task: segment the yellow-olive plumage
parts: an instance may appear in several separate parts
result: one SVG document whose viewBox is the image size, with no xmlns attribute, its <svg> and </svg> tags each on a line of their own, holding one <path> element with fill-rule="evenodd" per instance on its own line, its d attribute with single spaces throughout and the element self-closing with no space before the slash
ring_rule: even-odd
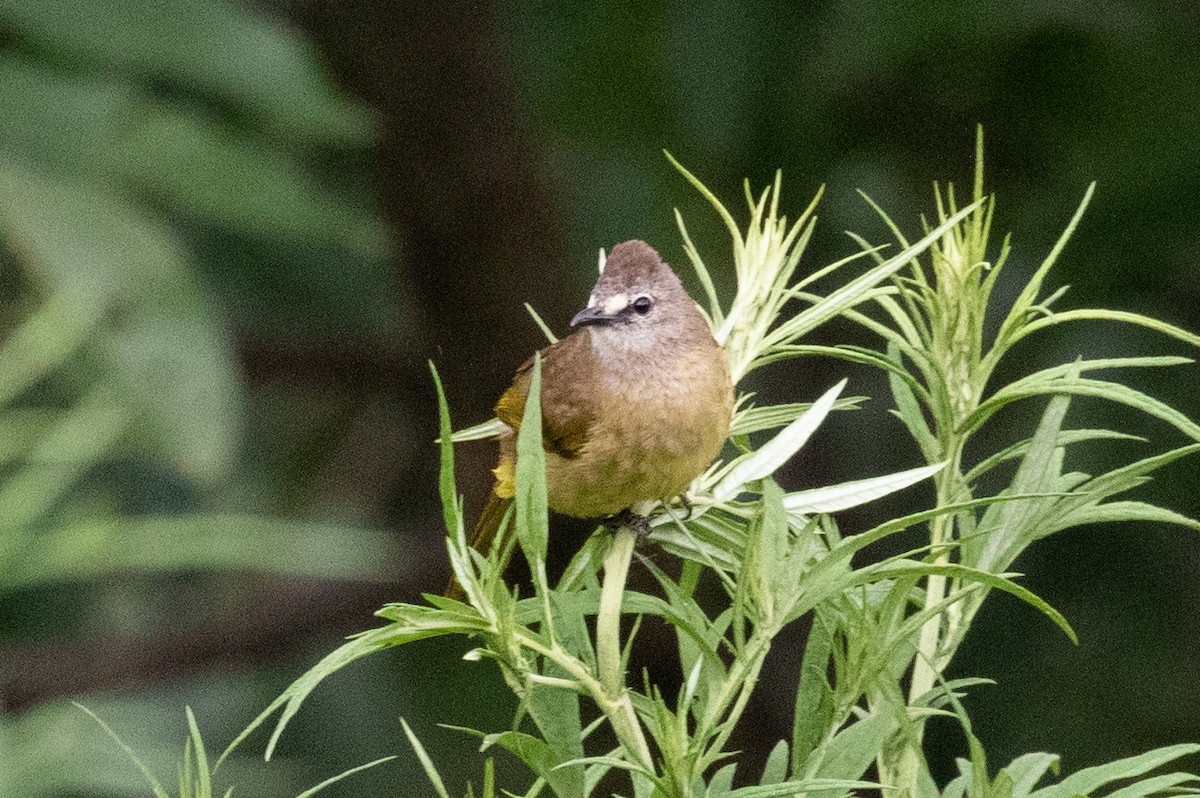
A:
<svg viewBox="0 0 1200 798">
<path fill-rule="evenodd" d="M 682 493 L 716 456 L 728 434 L 734 396 L 725 356 L 706 322 L 676 276 L 651 247 L 642 241 L 628 241 L 613 248 L 586 307 L 571 323 L 583 329 L 541 350 L 541 406 L 549 506 L 557 512 L 578 517 L 610 516 L 646 500 L 669 499 Z M 496 415 L 508 428 L 500 438 L 500 456 L 492 498 L 476 527 L 472 546 L 485 551 L 514 493 L 516 434 L 523 416 L 533 361 L 530 357 L 496 406 Z"/>
</svg>

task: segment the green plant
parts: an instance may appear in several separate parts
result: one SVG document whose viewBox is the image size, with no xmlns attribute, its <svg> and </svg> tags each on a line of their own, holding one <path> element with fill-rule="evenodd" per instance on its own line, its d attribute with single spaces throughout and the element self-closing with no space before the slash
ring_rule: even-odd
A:
<svg viewBox="0 0 1200 798">
<path fill-rule="evenodd" d="M 83 650 L 74 635 L 81 626 L 95 639 L 132 626 L 182 629 L 177 606 L 166 612 L 144 599 L 145 585 L 182 573 L 253 571 L 334 579 L 379 579 L 396 546 L 394 535 L 344 524 L 314 523 L 270 514 L 230 489 L 246 478 L 242 433 L 247 404 L 228 318 L 212 297 L 217 272 L 242 281 L 230 291 L 240 297 L 259 280 L 278 294 L 278 281 L 227 264 L 248 249 L 315 249 L 342 256 L 353 268 L 323 270 L 329 281 L 386 280 L 387 232 L 363 195 L 319 175 L 322 159 L 364 151 L 374 137 L 370 116 L 332 87 L 307 42 L 256 11 L 222 0 L 164 3 L 52 0 L 32 4 L 0 1 L 0 110 L 8 120 L 0 132 L 0 379 L 0 602 L 8 612 L 0 628 L 14 672 L 21 672 L 29 630 L 72 655 Z M 35 796 L 120 789 L 103 769 L 83 766 L 57 743 L 75 711 L 63 702 L 18 715 L 0 711 L 0 796 Z M 125 613 L 107 629 L 100 606 L 120 593 Z"/>
<path fill-rule="evenodd" d="M 494 734 L 465 730 L 518 756 L 533 772 L 533 783 L 515 795 L 589 796 L 607 785 L 639 798 L 833 796 L 880 788 L 889 796 L 1044 798 L 1094 793 L 1200 749 L 1187 743 L 1079 772 L 1050 787 L 1035 787 L 1057 761 L 1051 754 L 1024 755 L 992 775 L 959 698 L 977 679 L 946 680 L 942 675 L 986 596 L 998 588 L 1035 606 L 1074 639 L 1065 617 L 1016 582 L 1009 564 L 1029 543 L 1070 526 L 1100 520 L 1157 520 L 1199 528 L 1191 519 L 1143 502 L 1111 499 L 1145 482 L 1151 472 L 1200 448 L 1193 442 L 1092 477 L 1062 470 L 1068 448 L 1077 442 L 1131 437 L 1115 430 L 1065 430 L 1063 420 L 1073 395 L 1097 396 L 1137 408 L 1200 441 L 1200 427 L 1168 406 L 1126 386 L 1081 376 L 1103 368 L 1181 365 L 1185 358 L 1159 357 L 1083 360 L 1037 372 L 1000 388 L 988 387 L 998 361 L 1016 341 L 1049 325 L 1088 318 L 1135 322 L 1196 345 L 1200 340 L 1183 330 L 1133 314 L 1093 310 L 1053 312 L 1059 292 L 1039 300 L 1042 284 L 1084 207 L 1010 308 L 993 340 L 985 340 L 983 321 L 1008 243 L 992 263 L 986 260 L 993 201 L 984 194 L 981 142 L 972 202 L 958 209 L 952 189 L 937 194 L 938 216 L 912 244 L 893 226 L 902 250 L 890 258 L 860 239 L 864 251 L 797 281 L 793 277 L 814 225 L 813 204 L 792 224 L 779 214 L 780 180 L 756 198 L 746 189 L 751 218 L 744 233 L 721 203 L 687 171 L 679 168 L 720 213 L 732 237 L 737 294 L 727 307 L 718 298 L 708 268 L 679 220 L 684 246 L 703 286 L 714 333 L 728 353 L 734 378 L 782 359 L 822 354 L 886 370 L 897 415 L 920 446 L 928 464 L 897 474 L 788 493 L 771 478 L 834 409 L 843 382 L 809 405 L 755 406 L 744 397 L 735 414 L 730 454 L 693 483 L 690 516 L 664 505 L 651 512 L 652 540 L 681 561 L 677 575 L 643 558 L 661 591 L 657 596 L 626 588 L 636 533 L 597 531 L 553 585 L 545 569 L 547 518 L 538 404 L 540 364 L 535 360 L 530 397 L 518 440 L 517 494 L 509 532 L 488 553 L 470 550 L 454 478 L 454 440 L 478 437 L 487 424 L 455 435 L 441 390 L 441 491 L 450 560 L 465 600 L 426 595 L 425 604 L 392 604 L 377 613 L 389 623 L 350 640 L 297 680 L 225 752 L 282 707 L 266 756 L 306 697 L 326 677 L 361 656 L 416 640 L 455 633 L 480 641 L 467 659 L 493 662 L 521 706 L 511 728 Z M 733 788 L 737 754 L 726 749 L 775 636 L 804 615 L 813 619 L 797 686 L 793 731 L 777 744 L 755 786 Z M 661 618 L 676 636 L 683 686 L 675 696 L 626 671 L 646 616 Z M 927 478 L 938 488 L 935 506 L 853 534 L 844 534 L 831 515 Z M 966 444 L 987 420 L 1013 400 L 1049 396 L 1038 427 L 1026 440 L 967 462 Z M 925 722 L 937 714 L 957 718 L 967 734 L 970 758 L 960 763 L 961 775 L 941 790 L 932 780 L 922 745 Z M 815 327 L 839 314 L 883 337 L 883 349 L 800 343 Z M 1121 798 L 1195 789 L 1197 776 L 1178 773 L 1144 778 L 1110 793 Z M 898 556 L 855 558 L 874 543 L 914 526 L 928 529 L 928 542 Z M 508 546 L 518 547 L 532 568 L 532 595 L 503 581 Z M 876 265 L 823 295 L 810 286 L 861 257 L 874 257 Z M 980 496 L 979 477 L 1015 465 L 1013 476 L 999 492 Z M 718 584 L 725 600 L 713 615 L 696 598 L 702 578 Z M 407 724 L 406 731 L 439 796 L 450 792 Z M 489 766 L 481 795 L 497 795 Z M 600 727 L 616 744 L 597 750 Z"/>
<path fill-rule="evenodd" d="M 231 798 L 235 789 L 231 785 L 222 793 L 215 792 L 214 781 L 217 770 L 216 765 L 210 765 L 201 734 L 192 710 L 188 706 L 186 713 L 188 732 L 183 755 L 178 766 L 178 798 L 211 798 L 219 794 L 225 798 Z M 120 748 L 141 773 L 156 798 L 170 798 L 170 793 L 130 747 L 95 713 L 82 705 L 76 704 L 78 708 L 91 717 Z M 309 798 L 328 786 L 364 769 L 370 768 L 394 758 L 385 757 L 348 770 L 298 794 L 295 798 Z"/>
</svg>

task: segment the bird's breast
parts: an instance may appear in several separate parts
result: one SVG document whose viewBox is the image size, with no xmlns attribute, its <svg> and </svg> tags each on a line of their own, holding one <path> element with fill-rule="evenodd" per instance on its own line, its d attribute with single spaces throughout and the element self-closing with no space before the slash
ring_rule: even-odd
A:
<svg viewBox="0 0 1200 798">
<path fill-rule="evenodd" d="M 669 359 L 652 357 L 628 358 L 625 364 L 606 363 L 594 373 L 589 387 L 592 412 L 586 441 L 572 459 L 550 455 L 546 466 L 550 505 L 559 512 L 584 517 L 611 515 L 639 502 L 654 499 L 669 499 L 683 492 L 697 475 L 715 458 L 728 434 L 733 395 L 723 352 L 714 344 L 689 352 L 677 352 Z"/>
</svg>

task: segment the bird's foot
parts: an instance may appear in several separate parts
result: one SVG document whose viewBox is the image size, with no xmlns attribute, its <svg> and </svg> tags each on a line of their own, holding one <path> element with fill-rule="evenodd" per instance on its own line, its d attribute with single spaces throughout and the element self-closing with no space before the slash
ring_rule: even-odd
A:
<svg viewBox="0 0 1200 798">
<path fill-rule="evenodd" d="M 628 508 L 604 520 L 604 526 L 611 534 L 623 527 L 628 528 L 637 535 L 637 542 L 640 546 L 648 537 L 651 531 L 651 527 L 648 517 L 635 513 Z"/>
<path fill-rule="evenodd" d="M 687 493 L 685 492 L 678 497 L 685 511 L 682 521 L 687 521 L 691 519 L 694 508 L 691 500 Z"/>
</svg>

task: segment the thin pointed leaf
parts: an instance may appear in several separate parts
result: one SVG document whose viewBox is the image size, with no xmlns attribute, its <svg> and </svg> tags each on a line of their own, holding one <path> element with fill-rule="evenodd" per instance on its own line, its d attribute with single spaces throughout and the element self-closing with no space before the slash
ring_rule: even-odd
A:
<svg viewBox="0 0 1200 798">
<path fill-rule="evenodd" d="M 207 798 L 212 795 L 211 772 L 203 741 L 194 714 L 190 707 L 185 707 L 186 718 L 189 730 L 189 737 L 196 762 L 196 769 L 198 780 L 198 794 Z"/>
<path fill-rule="evenodd" d="M 1064 616 L 1042 598 L 1003 575 L 995 574 L 966 566 L 955 564 L 942 564 L 892 561 L 879 567 L 868 567 L 858 573 L 869 573 L 872 579 L 883 578 L 894 578 L 915 573 L 928 574 L 939 574 L 965 580 L 981 583 L 989 587 L 1005 591 L 1026 602 L 1043 613 L 1061 629 L 1073 643 L 1078 644 L 1078 637 Z"/>
<path fill-rule="evenodd" d="M 1050 252 L 1029 280 L 1017 299 L 1013 303 L 997 337 L 997 347 L 1007 348 L 1005 343 L 1024 325 L 1026 313 L 1035 302 L 1044 280 L 1079 223 L 1093 195 L 1096 186 L 1094 182 L 1088 187 L 1080 204 L 1068 224 Z"/>
<path fill-rule="evenodd" d="M 736 245 L 742 243 L 742 236 L 740 228 L 727 209 L 703 183 L 677 161 L 668 151 L 664 150 L 663 154 L 668 160 L 703 197 L 708 201 L 721 217 Z"/>
<path fill-rule="evenodd" d="M 440 452 L 439 489 L 446 532 L 452 535 L 461 527 L 462 520 L 458 512 L 458 500 L 454 474 L 454 455 L 452 439 L 452 428 L 448 404 L 439 375 L 434 364 L 431 360 L 429 364 L 438 399 Z"/>
<path fill-rule="evenodd" d="M 1011 763 L 1003 769 L 1013 781 L 1013 798 L 1025 798 L 1050 769 L 1057 771 L 1060 761 L 1059 755 L 1044 753 L 1030 753 L 1018 757 Z"/>
<path fill-rule="evenodd" d="M 971 212 L 975 207 L 974 203 L 951 217 L 913 245 L 829 294 L 817 304 L 801 312 L 776 329 L 769 337 L 768 343 L 772 346 L 787 343 L 804 335 L 855 304 L 865 292 L 903 267 L 914 257 L 924 251 Z"/>
<path fill-rule="evenodd" d="M 1060 430 L 1054 442 L 1055 447 L 1065 447 L 1077 443 L 1095 440 L 1121 440 L 1145 442 L 1145 437 L 1103 429 L 1080 429 L 1078 430 Z M 990 456 L 970 469 L 963 479 L 968 484 L 972 484 L 980 477 L 1005 461 L 1025 456 L 1032 444 L 1033 439 L 1024 439 Z"/>
<path fill-rule="evenodd" d="M 423 769 L 439 798 L 449 798 L 449 794 L 436 768 L 428 754 L 403 716 L 400 720 L 403 730 Z"/>
<path fill-rule="evenodd" d="M 453 433 L 450 438 L 452 443 L 459 443 L 477 440 L 497 438 L 511 429 L 499 419 L 494 418 L 487 421 Z M 434 443 L 441 443 L 440 436 Z"/>
<path fill-rule="evenodd" d="M 351 768 L 339 774 L 329 778 L 297 795 L 296 798 L 310 798 L 317 793 L 327 787 L 351 775 L 374 767 L 398 757 L 394 755 L 379 758 L 370 762 Z"/>
<path fill-rule="evenodd" d="M 1200 781 L 1200 776 L 1190 773 L 1177 772 L 1156 777 L 1147 778 L 1130 785 L 1107 794 L 1104 798 L 1145 798 L 1152 795 L 1160 795 L 1197 794 L 1197 790 L 1194 786 L 1190 789 L 1185 791 L 1178 791 L 1179 787 L 1190 782 L 1195 783 Z"/>
<path fill-rule="evenodd" d="M 979 534 L 962 543 L 962 563 L 990 571 L 1002 569 L 1012 560 L 1029 531 L 1025 528 L 1029 520 L 1037 517 L 1038 512 L 1050 502 L 1047 498 L 1027 501 L 1007 503 L 988 510 L 978 528 Z M 1060 449 L 1055 445 L 1071 400 L 1069 396 L 1057 395 L 1048 402 L 1023 459 L 1007 491 L 1011 494 L 1048 492 L 1054 490 L 1060 474 Z"/>
<path fill-rule="evenodd" d="M 770 405 L 758 407 L 749 407 L 735 414 L 730 432 L 731 435 L 742 435 L 785 426 L 812 407 L 812 403 L 789 403 L 778 405 Z M 833 410 L 858 410 L 868 397 L 854 396 L 841 398 L 834 403 Z"/>
<path fill-rule="evenodd" d="M 1176 524 L 1200 531 L 1200 522 L 1176 512 L 1143 502 L 1133 501 L 1119 501 L 1087 506 L 1074 510 L 1052 525 L 1047 534 L 1060 531 L 1066 528 L 1103 523 L 1138 521 L 1142 522 Z"/>
<path fill-rule="evenodd" d="M 1011 386 L 1000 389 L 966 418 L 957 432 L 961 434 L 974 432 L 1003 406 L 1018 400 L 1043 395 L 1077 395 L 1107 399 L 1133 408 L 1171 424 L 1194 440 L 1200 441 L 1200 426 L 1179 411 L 1141 392 L 1118 383 L 1080 378 L 1054 380 L 1044 385 L 1028 385 L 1018 389 Z"/>
<path fill-rule="evenodd" d="M 140 771 L 153 791 L 156 798 L 171 798 L 161 784 L 141 761 L 130 747 L 122 741 L 118 735 L 97 715 L 85 706 L 76 702 L 72 702 L 74 706 L 88 715 L 113 739 L 126 755 L 136 766 Z"/>
<path fill-rule="evenodd" d="M 793 718 L 791 770 L 793 774 L 802 774 L 804 762 L 826 734 L 834 712 L 832 688 L 827 675 L 828 663 L 833 648 L 834 636 L 834 623 L 819 610 L 814 615 L 804 650 L 794 708 Z"/>
<path fill-rule="evenodd" d="M 719 501 L 728 501 L 740 493 L 746 484 L 770 475 L 800 449 L 832 409 L 834 402 L 848 381 L 842 380 L 818 399 L 809 410 L 790 424 L 752 455 L 739 463 L 712 489 L 713 496 Z"/>
<path fill-rule="evenodd" d="M 553 332 L 529 302 L 523 304 L 527 311 L 551 344 L 556 343 L 558 339 Z"/>
<path fill-rule="evenodd" d="M 727 794 L 727 798 L 792 798 L 799 793 L 817 793 L 835 790 L 842 792 L 857 790 L 877 790 L 881 786 L 875 782 L 830 778 L 811 778 L 790 781 L 774 785 L 761 785 L 740 788 Z"/>
<path fill-rule="evenodd" d="M 684 244 L 684 249 L 702 286 L 709 304 L 709 310 L 708 314 L 711 326 L 714 330 L 718 329 L 725 318 L 711 277 L 688 233 L 681 214 L 678 209 L 674 209 L 674 216 Z"/>
<path fill-rule="evenodd" d="M 1027 323 L 1014 338 L 1014 342 L 1036 331 L 1059 324 L 1080 320 L 1115 321 L 1145 327 L 1200 348 L 1200 336 L 1176 326 L 1153 318 L 1130 312 L 1100 309 L 1073 309 L 1068 311 L 1056 312 Z"/>
<path fill-rule="evenodd" d="M 1069 776 L 1057 784 L 1032 792 L 1030 798 L 1073 798 L 1077 796 L 1094 794 L 1096 790 L 1116 780 L 1134 778 L 1169 762 L 1191 754 L 1200 753 L 1200 744 L 1181 744 L 1157 749 L 1135 756 L 1126 758 L 1095 767 L 1087 768 Z"/>
<path fill-rule="evenodd" d="M 541 404 L 541 355 L 535 355 L 523 417 L 517 441 L 515 528 L 518 540 L 533 572 L 535 580 L 540 580 L 543 593 L 549 589 L 545 584 L 544 563 L 548 537 L 548 507 L 545 470 L 545 452 L 542 443 Z"/>
<path fill-rule="evenodd" d="M 785 508 L 789 513 L 801 515 L 836 512 L 872 501 L 912 485 L 937 473 L 945 467 L 945 463 L 938 463 L 884 476 L 842 483 L 838 485 L 790 493 L 785 496 L 783 502 Z"/>
<path fill-rule="evenodd" d="M 895 413 L 900 419 L 918 445 L 927 461 L 935 462 L 942 458 L 942 445 L 931 430 L 922 407 L 908 380 L 902 378 L 896 373 L 889 370 L 888 379 L 889 387 L 896 405 Z M 903 370 L 897 343 L 888 342 L 888 357 L 897 369 Z M 933 401 L 928 392 L 923 390 L 922 397 L 927 407 L 933 407 Z"/>
</svg>

